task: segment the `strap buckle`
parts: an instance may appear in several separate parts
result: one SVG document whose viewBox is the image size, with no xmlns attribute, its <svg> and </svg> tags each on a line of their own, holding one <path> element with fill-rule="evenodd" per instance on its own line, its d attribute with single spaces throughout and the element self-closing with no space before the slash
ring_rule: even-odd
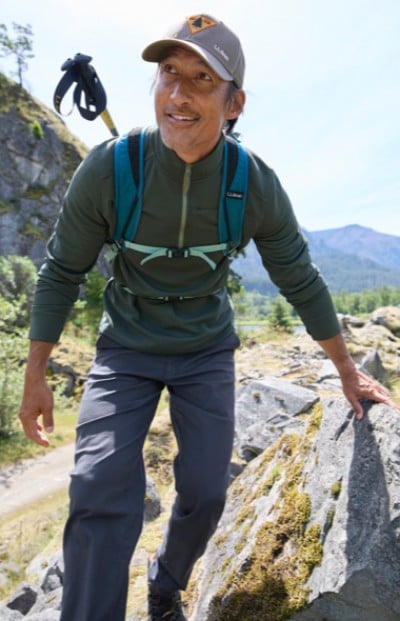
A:
<svg viewBox="0 0 400 621">
<path fill-rule="evenodd" d="M 188 258 L 190 255 L 190 248 L 185 248 L 173 247 L 171 248 L 167 248 L 166 251 L 166 256 L 169 258 Z"/>
</svg>

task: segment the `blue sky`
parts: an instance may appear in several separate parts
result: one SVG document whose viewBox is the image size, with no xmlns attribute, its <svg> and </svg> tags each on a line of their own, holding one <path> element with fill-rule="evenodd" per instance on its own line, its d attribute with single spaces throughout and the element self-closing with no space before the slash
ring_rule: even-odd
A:
<svg viewBox="0 0 400 621">
<path fill-rule="evenodd" d="M 247 100 L 245 112 L 239 124 L 244 143 L 258 154 L 275 170 L 292 201 L 301 226 L 309 230 L 336 228 L 355 223 L 400 237 L 400 0 L 245 0 L 216 0 L 191 5 L 185 0 L 154 0 L 139 3 L 117 0 L 107 3 L 91 0 L 1 0 L 0 20 L 12 32 L 11 23 L 32 24 L 35 58 L 30 61 L 26 79 L 27 87 L 34 96 L 51 108 L 54 87 L 62 75 L 60 68 L 63 61 L 79 52 L 90 55 L 107 92 L 109 110 L 121 134 L 134 126 L 154 123 L 151 87 L 156 67 L 141 60 L 141 50 L 183 16 L 206 11 L 222 20 L 240 35 L 247 62 L 245 85 Z M 110 134 L 101 120 L 83 121 L 76 110 L 63 121 L 88 147 L 107 139 Z M 0 69 L 9 75 L 14 68 L 10 61 L 0 58 Z M 70 110 L 70 100 L 64 106 L 65 112 Z"/>
</svg>

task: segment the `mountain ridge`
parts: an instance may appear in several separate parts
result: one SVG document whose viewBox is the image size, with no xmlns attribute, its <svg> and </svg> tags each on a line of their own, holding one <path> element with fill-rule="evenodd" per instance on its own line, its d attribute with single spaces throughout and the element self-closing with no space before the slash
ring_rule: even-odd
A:
<svg viewBox="0 0 400 621">
<path fill-rule="evenodd" d="M 343 227 L 309 232 L 304 230 L 305 235 L 310 238 L 311 247 L 318 242 L 323 242 L 329 247 L 343 252 L 346 254 L 354 254 L 363 257 L 390 268 L 400 269 L 400 237 L 376 231 L 374 229 L 357 224 L 352 224 Z M 355 244 L 358 252 L 353 252 Z"/>
<path fill-rule="evenodd" d="M 303 229 L 303 233 L 308 243 L 312 259 L 318 267 L 326 280 L 332 292 L 348 291 L 353 292 L 379 288 L 383 286 L 400 287 L 400 237 L 379 232 L 367 227 L 357 224 L 331 229 L 312 231 Z M 241 276 L 243 286 L 249 290 L 255 290 L 268 295 L 273 295 L 277 293 L 277 288 L 270 280 L 262 264 L 254 243 L 252 242 L 245 248 L 245 256 L 238 256 L 233 263 L 233 270 Z"/>
</svg>

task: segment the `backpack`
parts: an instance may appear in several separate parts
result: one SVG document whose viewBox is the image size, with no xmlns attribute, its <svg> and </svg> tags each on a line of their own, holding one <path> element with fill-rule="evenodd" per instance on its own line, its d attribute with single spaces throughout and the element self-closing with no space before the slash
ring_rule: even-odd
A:
<svg viewBox="0 0 400 621">
<path fill-rule="evenodd" d="M 249 159 L 247 153 L 236 140 L 226 137 L 224 147 L 224 156 L 219 204 L 218 227 L 219 244 L 172 248 L 139 244 L 134 241 L 141 215 L 144 184 L 144 154 L 146 130 L 142 129 L 140 133 L 136 132 L 123 135 L 115 142 L 114 157 L 114 167 L 116 226 L 109 258 L 128 249 L 132 249 L 147 256 L 142 259 L 141 264 L 162 256 L 170 258 L 195 256 L 206 261 L 213 271 L 218 266 L 207 254 L 221 251 L 230 258 L 234 258 L 242 240 L 242 231 L 247 195 Z"/>
</svg>

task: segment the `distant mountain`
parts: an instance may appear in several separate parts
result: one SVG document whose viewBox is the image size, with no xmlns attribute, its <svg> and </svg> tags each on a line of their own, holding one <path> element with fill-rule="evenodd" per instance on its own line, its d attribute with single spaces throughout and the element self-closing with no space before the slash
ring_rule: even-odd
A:
<svg viewBox="0 0 400 621">
<path fill-rule="evenodd" d="M 312 232 L 303 231 L 310 242 L 310 249 L 313 254 L 317 251 L 322 252 L 329 249 L 337 250 L 348 255 L 355 255 L 372 261 L 378 263 L 383 266 L 397 270 L 400 269 L 400 237 L 377 232 L 372 229 L 355 224 L 346 227 Z"/>
<path fill-rule="evenodd" d="M 312 258 L 324 276 L 332 292 L 347 291 L 354 292 L 369 289 L 374 289 L 384 286 L 400 287 L 400 237 L 380 233 L 368 228 L 356 224 L 340 228 L 313 232 L 303 231 L 308 241 Z M 233 269 L 242 276 L 242 284 L 249 290 L 257 290 L 265 294 L 275 294 L 277 290 L 268 277 L 264 269 L 254 244 L 252 242 L 246 249 L 246 256 L 237 258 L 232 265 Z"/>
</svg>

